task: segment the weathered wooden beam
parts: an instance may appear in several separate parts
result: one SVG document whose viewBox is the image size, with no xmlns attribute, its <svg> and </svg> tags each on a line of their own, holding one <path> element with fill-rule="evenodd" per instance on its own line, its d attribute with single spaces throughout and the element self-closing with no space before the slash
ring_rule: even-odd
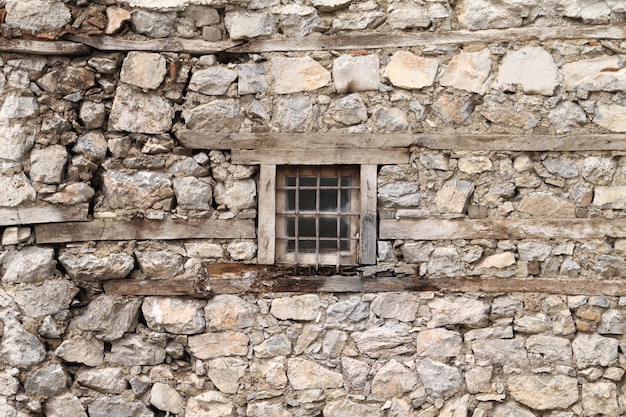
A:
<svg viewBox="0 0 626 417">
<path fill-rule="evenodd" d="M 86 55 L 91 53 L 91 49 L 87 46 L 73 42 L 61 41 L 41 41 L 37 40 L 9 39 L 0 37 L 0 52 L 11 52 L 24 54 L 43 55 Z"/>
<path fill-rule="evenodd" d="M 593 239 L 609 237 L 618 238 L 626 238 L 626 223 L 620 219 L 613 220 L 599 219 L 483 219 L 479 220 L 467 219 L 454 220 L 434 219 L 380 219 L 379 230 L 380 239 L 444 240 L 465 239 Z"/>
<path fill-rule="evenodd" d="M 198 55 L 211 54 L 223 51 L 243 43 L 243 41 L 228 41 L 210 42 L 201 40 L 197 40 L 177 38 L 167 38 L 154 40 L 138 41 L 128 40 L 105 36 L 73 35 L 68 35 L 66 39 L 86 45 L 101 51 L 141 51 L 164 52 L 173 52 L 188 53 L 194 55 Z"/>
<path fill-rule="evenodd" d="M 35 226 L 36 243 L 53 243 L 106 240 L 172 240 L 206 238 L 224 239 L 255 238 L 256 234 L 254 220 L 216 220 L 200 219 L 176 220 L 155 220 L 137 219 L 130 221 L 122 221 L 110 219 L 99 219 L 84 223 L 68 223 L 50 224 Z"/>
<path fill-rule="evenodd" d="M 229 49 L 228 52 L 237 53 L 252 53 L 298 51 L 323 50 L 341 50 L 393 48 L 457 44 L 528 41 L 537 40 L 542 41 L 554 39 L 564 40 L 583 39 L 624 39 L 626 35 L 626 26 L 579 25 L 552 27 L 533 27 L 481 30 L 476 31 L 464 30 L 445 32 L 421 32 L 406 34 L 399 33 L 331 36 L 312 36 L 296 39 L 292 38 L 260 40 L 251 41 L 246 44 Z"/>
<path fill-rule="evenodd" d="M 573 279 L 565 277 L 547 278 L 514 278 L 506 279 L 489 277 L 475 278 L 442 278 L 406 277 L 398 278 L 388 277 L 366 278 L 337 276 L 317 277 L 286 276 L 278 278 L 220 278 L 214 277 L 195 280 L 123 280 L 109 281 L 104 284 L 105 293 L 118 295 L 155 296 L 183 296 L 199 298 L 208 298 L 220 294 L 267 293 L 278 292 L 336 293 L 414 291 L 436 291 L 456 293 L 534 293 L 570 295 L 589 295 L 626 296 L 626 280 L 609 280 Z"/>
<path fill-rule="evenodd" d="M 407 148 L 413 145 L 436 150 L 501 151 L 622 151 L 626 149 L 626 136 L 621 134 L 549 135 L 520 135 L 498 134 L 454 135 L 419 133 L 415 134 L 395 133 L 381 134 L 309 133 L 224 133 L 184 130 L 177 132 L 177 137 L 182 146 L 191 149 L 218 149 L 222 150 L 239 149 L 318 149 L 341 148 Z"/>
<path fill-rule="evenodd" d="M 369 149 L 361 148 L 357 149 L 341 148 L 330 148 L 328 149 L 317 149 L 313 151 L 305 149 L 271 149 L 243 150 L 233 149 L 231 157 L 232 162 L 236 164 L 244 164 L 255 165 L 264 164 L 287 165 L 322 165 L 345 164 L 409 164 L 409 153 L 408 149 Z"/>
<path fill-rule="evenodd" d="M 89 208 L 88 204 L 80 204 L 71 206 L 52 206 L 54 205 L 45 206 L 6 208 L 0 208 L 0 226 L 22 225 L 47 223 L 75 222 L 88 220 L 88 212 Z"/>
</svg>

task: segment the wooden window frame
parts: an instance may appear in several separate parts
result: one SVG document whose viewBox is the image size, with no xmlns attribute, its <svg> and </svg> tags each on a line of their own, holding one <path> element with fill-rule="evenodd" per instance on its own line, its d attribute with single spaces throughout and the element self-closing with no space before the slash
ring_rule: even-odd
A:
<svg viewBox="0 0 626 417">
<path fill-rule="evenodd" d="M 258 246 L 257 263 L 262 264 L 276 264 L 277 260 L 282 263 L 290 263 L 290 259 L 277 254 L 277 227 L 277 164 L 260 164 L 260 170 L 258 196 Z M 346 259 L 341 260 L 342 264 L 370 265 L 376 263 L 376 249 L 377 227 L 376 202 L 377 198 L 376 191 L 377 165 L 357 165 L 360 188 L 358 197 L 358 243 L 355 247 L 356 256 L 351 256 L 354 260 L 350 262 Z M 292 259 L 293 263 L 308 264 L 314 265 L 319 264 L 330 264 L 335 265 L 336 261 L 330 262 L 322 257 L 316 260 L 314 254 L 313 257 L 306 256 L 298 259 Z M 297 165 L 305 169 L 308 165 Z M 345 166 L 341 164 L 337 166 Z"/>
</svg>

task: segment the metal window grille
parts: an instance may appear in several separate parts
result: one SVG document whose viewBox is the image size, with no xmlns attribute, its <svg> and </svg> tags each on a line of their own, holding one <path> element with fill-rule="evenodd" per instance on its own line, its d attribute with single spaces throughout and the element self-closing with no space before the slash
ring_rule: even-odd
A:
<svg viewBox="0 0 626 417">
<path fill-rule="evenodd" d="M 359 234 L 358 230 L 360 211 L 360 189 L 358 168 L 345 166 L 337 167 L 322 166 L 324 167 L 282 167 L 278 170 L 276 193 L 277 202 L 276 221 L 276 254 L 278 262 L 299 265 L 336 265 L 355 265 L 357 260 Z"/>
</svg>

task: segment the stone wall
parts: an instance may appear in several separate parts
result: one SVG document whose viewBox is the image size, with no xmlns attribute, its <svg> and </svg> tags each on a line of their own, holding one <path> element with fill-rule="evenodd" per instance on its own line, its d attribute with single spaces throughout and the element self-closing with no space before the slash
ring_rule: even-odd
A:
<svg viewBox="0 0 626 417">
<path fill-rule="evenodd" d="M 626 10 L 622 1 L 428 1 L 424 2 L 325 0 L 300 1 L 140 0 L 0 0 L 0 205 L 0 415 L 61 417 L 242 416 L 532 417 L 617 416 L 626 413 L 625 369 L 626 295 L 619 282 L 626 271 L 626 156 L 622 134 L 626 131 Z M 314 136 L 364 139 L 373 135 L 410 153 L 406 164 L 379 164 L 377 182 L 379 229 L 376 264 L 351 272 L 364 282 L 447 281 L 494 278 L 499 282 L 552 282 L 548 290 L 507 293 L 483 286 L 479 292 L 411 291 L 372 292 L 259 293 L 165 294 L 173 283 L 193 285 L 215 263 L 257 264 L 258 242 L 256 238 L 258 166 L 238 163 L 227 143 L 265 137 L 288 134 L 297 148 Z M 113 280 L 146 284 L 135 294 L 119 294 L 105 286 Z M 195 134 L 215 147 L 188 140 Z"/>
</svg>

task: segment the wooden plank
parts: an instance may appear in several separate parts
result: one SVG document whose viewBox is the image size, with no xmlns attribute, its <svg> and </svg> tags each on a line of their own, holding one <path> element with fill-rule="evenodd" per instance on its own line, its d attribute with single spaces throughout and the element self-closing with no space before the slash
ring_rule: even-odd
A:
<svg viewBox="0 0 626 417">
<path fill-rule="evenodd" d="M 276 215 L 276 165 L 261 165 L 258 192 L 258 245 L 257 262 L 260 264 L 274 264 L 275 260 Z"/>
<path fill-rule="evenodd" d="M 71 206 L 52 206 L 54 205 L 45 206 L 6 208 L 0 208 L 0 226 L 21 225 L 47 223 L 55 223 L 81 221 L 87 221 L 88 217 L 89 205 L 85 203 Z"/>
<path fill-rule="evenodd" d="M 208 298 L 220 294 L 266 293 L 282 292 L 345 293 L 407 291 L 437 291 L 455 293 L 534 293 L 568 295 L 589 295 L 626 296 L 626 280 L 607 280 L 573 279 L 565 277 L 547 278 L 514 278 L 506 279 L 489 277 L 475 278 L 442 278 L 406 277 L 401 278 L 385 277 L 369 278 L 334 276 L 326 277 L 310 277 L 290 276 L 275 279 L 261 278 L 226 278 L 212 277 L 193 280 L 123 280 L 109 281 L 104 284 L 104 289 L 107 294 L 118 295 L 159 296 L 185 296 L 197 298 Z"/>
<path fill-rule="evenodd" d="M 197 40 L 177 38 L 167 38 L 154 40 L 138 41 L 128 40 L 105 36 L 73 35 L 68 35 L 66 38 L 72 41 L 89 46 L 101 51 L 142 51 L 187 53 L 197 55 L 211 54 L 223 51 L 243 43 L 243 41 L 228 41 L 210 42 L 201 40 Z"/>
<path fill-rule="evenodd" d="M 502 151 L 623 151 L 626 147 L 626 136 L 618 134 L 554 135 L 510 135 L 506 134 L 452 135 L 420 133 L 416 134 L 396 133 L 385 134 L 313 133 L 222 133 L 184 130 L 177 133 L 178 140 L 185 147 L 191 149 L 218 149 L 222 150 L 239 149 L 261 149 L 265 148 L 286 149 L 368 148 L 407 148 L 414 145 L 435 150 Z"/>
<path fill-rule="evenodd" d="M 546 219 L 487 219 L 475 220 L 467 219 L 455 220 L 433 219 L 380 219 L 380 239 L 446 240 L 463 239 L 591 239 L 611 237 L 616 238 L 626 238 L 626 223 L 621 219 L 610 220 L 600 219 L 560 219 L 556 220 Z"/>
<path fill-rule="evenodd" d="M 250 165 L 263 164 L 288 165 L 325 165 L 348 164 L 409 164 L 409 153 L 408 149 L 360 149 L 332 148 L 330 149 L 319 149 L 314 151 L 303 149 L 269 149 L 247 150 L 233 150 L 231 158 L 234 164 L 246 164 Z"/>
<path fill-rule="evenodd" d="M 41 41 L 37 40 L 9 39 L 0 37 L 0 52 L 11 52 L 24 54 L 43 55 L 87 55 L 91 53 L 91 48 L 85 45 L 64 41 Z"/>
<path fill-rule="evenodd" d="M 229 49 L 230 53 L 250 53 L 325 50 L 340 50 L 394 48 L 422 46 L 450 45 L 476 43 L 509 42 L 527 41 L 537 40 L 542 41 L 554 39 L 562 40 L 585 39 L 615 39 L 620 40 L 626 38 L 626 26 L 608 25 L 571 25 L 554 27 L 533 27 L 481 30 L 475 31 L 465 30 L 442 32 L 419 32 L 407 34 L 401 33 L 330 36 L 312 36 L 295 39 L 291 38 L 260 40 L 255 40 L 243 45 Z"/>
<path fill-rule="evenodd" d="M 155 220 L 137 219 L 130 221 L 122 221 L 111 219 L 98 219 L 93 221 L 84 223 L 68 223 L 50 224 L 35 226 L 36 243 L 52 243 L 107 240 L 168 240 L 213 238 L 217 239 L 228 238 L 238 239 L 256 237 L 254 220 L 217 220 L 199 219 L 177 220 Z"/>
<path fill-rule="evenodd" d="M 377 165 L 361 165 L 360 181 L 361 213 L 360 219 L 359 260 L 359 264 L 371 265 L 376 263 L 377 247 Z"/>
</svg>

